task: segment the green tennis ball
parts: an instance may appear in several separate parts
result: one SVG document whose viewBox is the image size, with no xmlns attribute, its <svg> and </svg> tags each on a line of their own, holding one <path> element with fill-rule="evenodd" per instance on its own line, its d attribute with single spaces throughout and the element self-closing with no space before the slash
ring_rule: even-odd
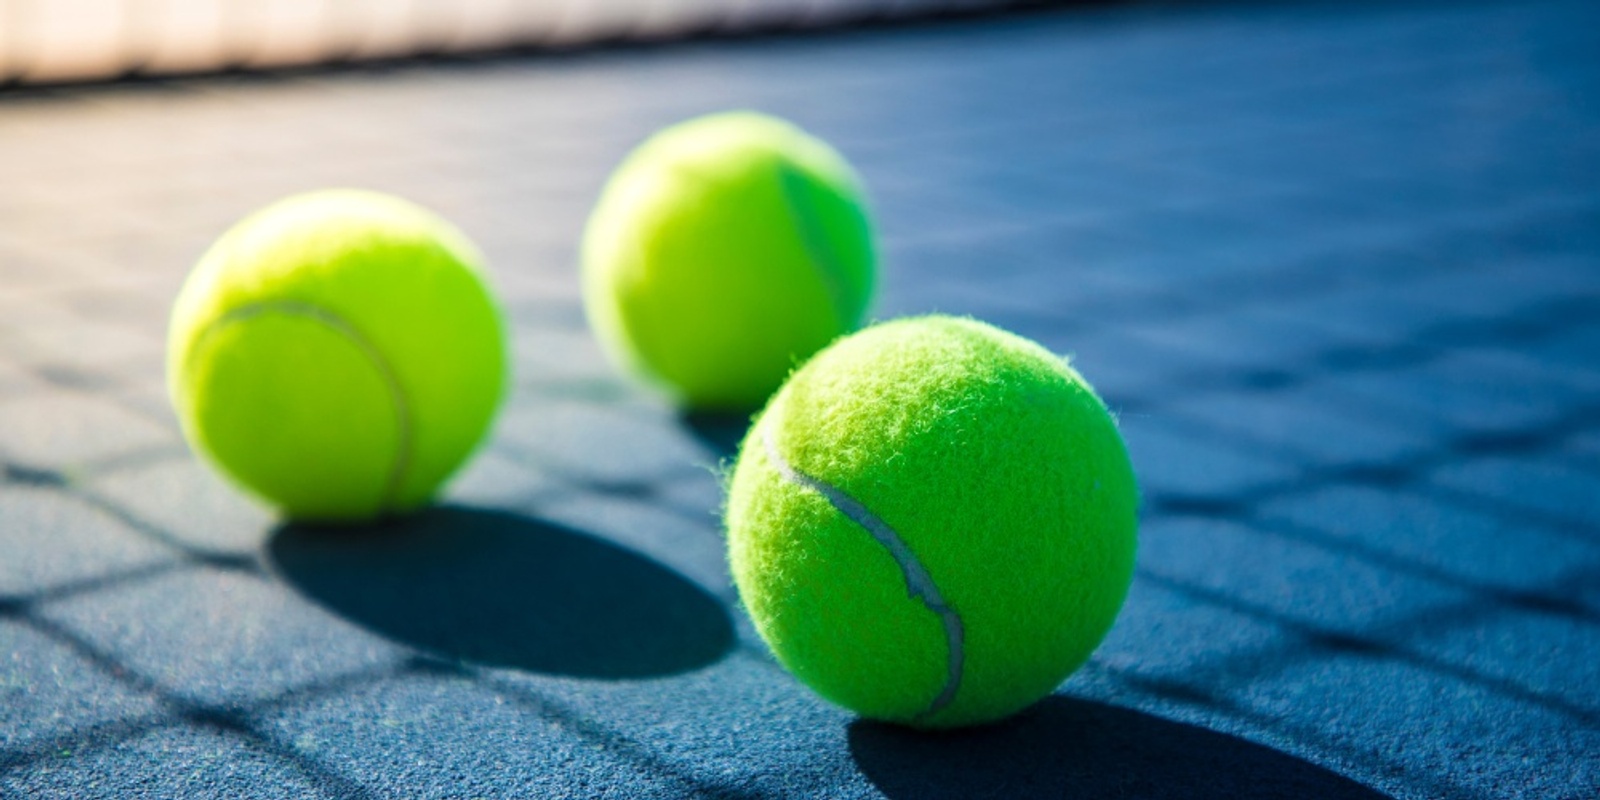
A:
<svg viewBox="0 0 1600 800">
<path fill-rule="evenodd" d="M 869 718 L 934 729 L 981 723 L 1010 715 L 1048 694 L 1087 659 L 1112 624 L 1129 588 L 1135 555 L 1137 491 L 1129 460 L 1113 418 L 1088 384 L 1067 364 L 1035 343 L 970 319 L 933 316 L 882 323 L 834 343 L 793 374 L 760 415 L 744 442 L 731 482 L 726 517 L 732 574 L 757 629 L 783 665 L 822 696 Z"/>
<path fill-rule="evenodd" d="M 279 202 L 239 222 L 213 245 L 190 274 L 173 308 L 168 343 L 169 392 L 189 442 L 244 488 L 292 519 L 354 522 L 423 506 L 483 438 L 498 408 L 507 378 L 505 327 L 471 242 L 441 219 L 405 201 L 375 193 L 341 190 L 300 195 Z"/>
<path fill-rule="evenodd" d="M 629 155 L 609 181 L 588 222 L 583 243 L 583 290 L 590 323 L 612 359 L 693 408 L 756 408 L 770 396 L 793 367 L 837 337 L 860 326 L 876 282 L 874 247 L 860 183 L 846 162 L 826 144 L 786 122 L 751 112 L 730 112 L 694 119 L 659 132 Z"/>
</svg>

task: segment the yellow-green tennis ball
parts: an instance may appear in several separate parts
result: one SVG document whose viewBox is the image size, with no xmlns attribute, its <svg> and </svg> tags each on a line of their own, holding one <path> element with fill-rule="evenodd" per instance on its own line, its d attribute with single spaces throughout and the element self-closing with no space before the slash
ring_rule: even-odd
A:
<svg viewBox="0 0 1600 800">
<path fill-rule="evenodd" d="M 1087 659 L 1113 622 L 1130 585 L 1135 552 L 1137 491 L 1131 466 L 1113 418 L 1088 384 L 1062 360 L 1031 341 L 969 319 L 934 316 L 883 323 L 836 342 L 794 373 L 765 409 L 745 440 L 732 478 L 726 520 L 733 577 L 757 629 L 782 663 L 819 694 L 866 717 L 931 728 L 976 724 L 1008 716 L 1045 696 Z"/>
<path fill-rule="evenodd" d="M 290 518 L 321 521 L 362 520 L 423 506 L 483 438 L 500 403 L 507 376 L 505 326 L 474 247 L 460 232 L 430 213 L 403 200 L 370 192 L 338 190 L 296 196 L 272 205 L 237 224 L 214 244 L 191 273 L 173 308 L 168 343 L 169 392 L 189 442 L 243 487 Z"/>
<path fill-rule="evenodd" d="M 683 405 L 696 408 L 756 408 L 767 399 L 793 367 L 839 336 L 860 326 L 876 282 L 874 246 L 860 183 L 848 164 L 828 145 L 784 121 L 751 112 L 729 112 L 695 119 L 660 131 L 630 154 L 610 179 L 589 220 L 583 242 L 583 289 L 590 323 L 613 360 L 668 391 Z"/>
</svg>

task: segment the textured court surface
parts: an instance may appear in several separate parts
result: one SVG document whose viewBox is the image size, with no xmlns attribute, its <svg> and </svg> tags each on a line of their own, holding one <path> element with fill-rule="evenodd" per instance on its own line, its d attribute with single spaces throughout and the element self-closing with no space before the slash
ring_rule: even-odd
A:
<svg viewBox="0 0 1600 800">
<path fill-rule="evenodd" d="M 386 71 L 204 81 L 0 96 L 0 797 L 463 797 L 1597 797 L 1600 780 L 1600 5 L 1509 3 L 1089 10 L 895 31 Z M 784 114 L 838 143 L 873 188 L 888 267 L 878 317 L 934 310 L 977 314 L 1070 354 L 1119 411 L 1147 497 L 1138 576 L 1119 623 L 1090 664 L 1028 715 L 990 730 L 933 738 L 860 722 L 818 701 L 773 664 L 738 608 L 723 565 L 717 469 L 741 431 L 727 420 L 682 419 L 604 364 L 580 315 L 574 260 L 579 227 L 609 167 L 649 130 L 695 113 L 743 105 Z M 395 190 L 451 216 L 486 248 L 515 323 L 516 389 L 491 445 L 450 491 L 450 506 L 408 523 L 338 535 L 275 526 L 186 453 L 164 399 L 162 353 L 166 310 L 189 264 L 229 221 L 283 194 L 331 184 Z"/>
</svg>

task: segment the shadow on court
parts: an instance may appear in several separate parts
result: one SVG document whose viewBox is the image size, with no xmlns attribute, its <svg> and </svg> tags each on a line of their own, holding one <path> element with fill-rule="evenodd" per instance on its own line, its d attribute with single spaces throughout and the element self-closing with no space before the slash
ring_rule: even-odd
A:
<svg viewBox="0 0 1600 800">
<path fill-rule="evenodd" d="M 950 733 L 924 733 L 862 720 L 849 725 L 849 749 L 862 772 L 888 798 L 1010 798 L 1027 797 L 1144 798 L 1167 800 L 1264 800 L 1268 798 L 1321 798 L 1335 800 L 1385 800 L 1387 796 L 1311 763 L 1226 734 L 1096 702 L 1052 696 L 1015 719 L 994 726 Z"/>
<path fill-rule="evenodd" d="M 694 411 L 684 412 L 679 415 L 679 422 L 686 431 L 720 458 L 730 460 L 736 456 L 740 445 L 752 424 L 752 418 L 756 410 L 743 412 L 705 411 Z"/>
<path fill-rule="evenodd" d="M 267 544 L 270 563 L 288 584 L 343 617 L 391 639 L 451 659 L 585 678 L 622 679 L 669 675 L 704 667 L 722 658 L 735 642 L 732 622 L 723 606 L 700 587 L 648 558 L 592 536 L 527 517 L 504 512 L 444 506 L 401 520 L 354 528 L 282 525 Z"/>
</svg>

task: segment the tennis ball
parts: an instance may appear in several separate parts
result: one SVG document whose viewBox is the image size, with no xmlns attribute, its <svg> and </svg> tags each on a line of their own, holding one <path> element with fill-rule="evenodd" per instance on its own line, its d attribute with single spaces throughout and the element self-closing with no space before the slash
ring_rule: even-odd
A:
<svg viewBox="0 0 1600 800">
<path fill-rule="evenodd" d="M 881 324 L 837 341 L 794 373 L 766 407 L 743 443 L 730 484 L 726 518 L 732 576 L 758 631 L 784 666 L 819 694 L 866 717 L 931 729 L 976 724 L 1005 717 L 1043 698 L 1084 662 L 1111 626 L 1129 588 L 1135 555 L 1137 489 L 1117 424 L 1091 388 L 1069 365 L 1031 341 L 969 319 L 932 316 Z"/>
<path fill-rule="evenodd" d="M 862 322 L 876 282 L 874 246 L 860 183 L 847 163 L 828 145 L 784 121 L 751 112 L 728 112 L 694 119 L 658 132 L 630 154 L 610 179 L 588 221 L 582 245 L 583 293 L 590 323 L 613 362 L 663 388 L 681 404 L 692 408 L 754 409 L 765 401 L 795 365 Z"/>
<path fill-rule="evenodd" d="M 354 522 L 425 505 L 483 437 L 499 405 L 507 374 L 504 322 L 470 241 L 433 214 L 402 200 L 370 192 L 335 189 L 288 198 L 250 216 L 222 235 L 189 275 L 172 312 L 168 344 L 169 392 L 187 440 L 237 483 L 291 519 Z"/>
</svg>

